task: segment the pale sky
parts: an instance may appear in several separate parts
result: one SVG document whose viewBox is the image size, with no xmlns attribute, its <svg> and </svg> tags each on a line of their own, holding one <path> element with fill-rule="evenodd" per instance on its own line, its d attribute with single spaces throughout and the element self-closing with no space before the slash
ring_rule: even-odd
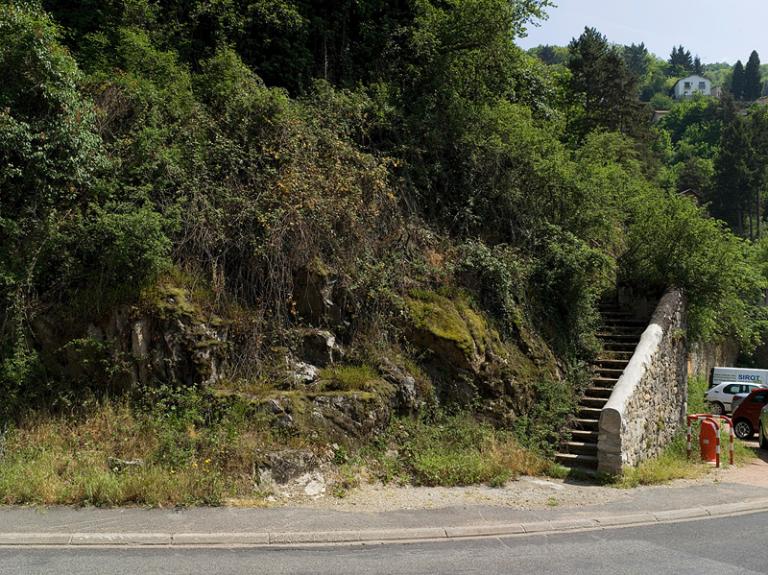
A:
<svg viewBox="0 0 768 575">
<path fill-rule="evenodd" d="M 682 44 L 694 54 L 699 54 L 704 63 L 746 61 L 752 50 L 756 49 L 764 62 L 768 61 L 768 0 L 554 0 L 558 7 L 549 9 L 549 20 L 542 22 L 540 28 L 530 27 L 528 38 L 518 39 L 517 43 L 525 49 L 542 44 L 567 45 L 573 37 L 580 35 L 585 26 L 595 27 L 613 43 L 626 44 L 644 42 L 650 51 L 666 60 L 674 45 Z"/>
</svg>

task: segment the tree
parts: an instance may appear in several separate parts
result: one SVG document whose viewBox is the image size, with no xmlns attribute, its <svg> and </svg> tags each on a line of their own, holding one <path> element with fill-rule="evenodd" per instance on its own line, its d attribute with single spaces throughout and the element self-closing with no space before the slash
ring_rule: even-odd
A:
<svg viewBox="0 0 768 575">
<path fill-rule="evenodd" d="M 762 235 L 762 223 L 766 212 L 764 204 L 766 197 L 765 192 L 768 188 L 768 110 L 764 107 L 755 107 L 751 112 L 748 118 L 748 123 L 752 147 L 752 157 L 751 166 L 753 178 L 752 187 L 754 199 L 755 219 L 757 223 L 756 235 L 759 239 Z"/>
<path fill-rule="evenodd" d="M 694 60 L 693 65 L 693 70 L 694 74 L 699 75 L 701 75 L 700 76 L 704 74 L 704 69 L 703 65 L 699 56 L 697 55 Z"/>
<path fill-rule="evenodd" d="M 733 73 L 730 86 L 730 90 L 735 100 L 739 101 L 744 98 L 745 83 L 746 79 L 745 74 L 745 69 L 740 59 L 734 67 Z"/>
<path fill-rule="evenodd" d="M 712 161 L 708 159 L 692 156 L 683 163 L 679 165 L 679 170 L 677 176 L 677 190 L 681 192 L 688 190 L 692 190 L 706 195 L 710 190 L 712 181 L 714 174 L 714 169 Z"/>
<path fill-rule="evenodd" d="M 693 70 L 694 63 L 690 52 L 681 45 L 678 47 L 673 47 L 673 49 L 668 62 L 671 74 L 679 76 L 685 75 L 689 73 Z"/>
<path fill-rule="evenodd" d="M 736 113 L 733 103 L 726 100 L 723 106 L 724 125 L 720 145 L 720 151 L 715 163 L 715 187 L 712 199 L 712 209 L 715 216 L 726 221 L 741 234 L 745 234 L 745 216 L 749 214 L 753 205 L 751 198 L 751 189 L 754 175 L 751 168 L 752 158 L 751 140 L 744 119 Z"/>
<path fill-rule="evenodd" d="M 571 72 L 570 88 L 575 100 L 583 104 L 583 113 L 575 117 L 572 126 L 576 136 L 582 138 L 591 131 L 600 128 L 638 137 L 644 134 L 647 129 L 647 107 L 638 100 L 638 80 L 628 69 L 624 59 L 617 49 L 610 46 L 606 38 L 594 28 L 585 28 L 584 32 L 578 39 L 574 39 L 569 46 L 570 58 L 568 66 Z"/>
<path fill-rule="evenodd" d="M 743 99 L 749 101 L 757 100 L 761 96 L 762 88 L 760 65 L 760 59 L 757 51 L 752 51 L 744 72 L 744 78 Z"/>
<path fill-rule="evenodd" d="M 649 53 L 644 43 L 637 45 L 634 43 L 628 46 L 624 46 L 623 52 L 624 60 L 630 72 L 638 78 L 643 78 L 647 73 L 649 69 Z"/>
<path fill-rule="evenodd" d="M 51 346 L 42 351 L 39 344 L 46 336 L 51 343 L 51 329 L 42 338 L 40 316 L 45 314 L 50 322 L 58 310 L 65 314 L 77 308 L 80 321 L 89 321 L 86 313 L 97 315 L 105 310 L 101 307 L 114 293 L 126 297 L 158 274 L 166 266 L 170 242 L 164 234 L 161 215 L 146 205 L 130 203 L 121 195 L 126 183 L 107 180 L 114 171 L 98 129 L 97 114 L 90 100 L 79 90 L 83 76 L 67 50 L 59 44 L 59 30 L 49 16 L 31 7 L 12 4 L 0 6 L 0 75 L 5 79 L 0 86 L 0 394 L 4 399 L 0 417 L 17 402 L 52 390 L 40 383 L 54 371 Z M 44 364 L 47 375 L 30 378 Z"/>
<path fill-rule="evenodd" d="M 534 55 L 547 65 L 559 65 L 567 63 L 568 55 L 567 48 L 559 46 L 547 45 L 543 45 L 532 49 L 530 53 Z"/>
</svg>

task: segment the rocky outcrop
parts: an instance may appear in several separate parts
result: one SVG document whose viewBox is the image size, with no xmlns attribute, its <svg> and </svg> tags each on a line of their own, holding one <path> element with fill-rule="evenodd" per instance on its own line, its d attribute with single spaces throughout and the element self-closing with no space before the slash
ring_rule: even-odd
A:
<svg viewBox="0 0 768 575">
<path fill-rule="evenodd" d="M 454 368 L 470 372 L 475 374 L 479 373 L 491 354 L 500 347 L 499 336 L 489 329 L 483 317 L 459 297 L 452 299 L 434 292 L 416 291 L 406 301 L 410 315 L 411 327 L 410 339 L 414 344 L 429 351 Z"/>
<path fill-rule="evenodd" d="M 682 293 L 673 289 L 663 296 L 629 363 L 615 386 L 608 402 L 602 410 L 599 422 L 598 455 L 598 471 L 610 474 L 620 474 L 625 466 L 634 466 L 644 460 L 657 455 L 668 445 L 682 425 L 685 416 L 687 391 L 685 302 Z"/>
<path fill-rule="evenodd" d="M 140 385 L 154 385 L 160 383 L 175 385 L 210 385 L 220 380 L 225 374 L 227 362 L 227 323 L 213 315 L 205 313 L 191 301 L 184 289 L 162 285 L 154 287 L 139 304 L 117 306 L 104 316 L 90 318 L 86 324 L 80 317 L 63 319 L 52 316 L 39 316 L 32 322 L 39 353 L 48 373 L 64 381 L 74 389 L 88 389 L 98 394 L 109 391 L 118 393 Z"/>
<path fill-rule="evenodd" d="M 106 344 L 114 359 L 119 365 L 128 385 L 149 385 L 160 383 L 179 385 L 212 385 L 225 375 L 227 354 L 227 324 L 214 316 L 204 314 L 199 307 L 192 303 L 183 289 L 160 285 L 152 293 L 149 299 L 136 306 L 125 306 L 115 309 L 106 319 L 90 324 L 87 329 L 89 339 Z"/>
<path fill-rule="evenodd" d="M 387 426 L 397 403 L 395 399 L 396 393 L 394 387 L 381 380 L 372 391 L 330 391 L 278 392 L 268 399 L 254 399 L 241 394 L 239 398 L 253 401 L 256 410 L 269 414 L 275 426 L 287 433 L 295 435 L 313 434 L 331 441 L 346 443 L 359 440 L 382 432 Z"/>
<path fill-rule="evenodd" d="M 336 341 L 336 337 L 330 331 L 311 328 L 301 330 L 298 334 L 300 341 L 298 353 L 302 361 L 320 367 L 325 367 L 341 357 L 341 350 Z"/>
<path fill-rule="evenodd" d="M 387 358 L 383 358 L 378 367 L 383 379 L 392 385 L 396 389 L 396 394 L 394 407 L 401 413 L 406 413 L 414 411 L 418 407 L 418 402 L 416 380 L 413 376 L 395 364 Z"/>
<path fill-rule="evenodd" d="M 534 388 L 537 381 L 560 381 L 560 375 L 554 356 L 546 345 L 529 334 L 518 342 L 503 341 L 498 332 L 490 326 L 485 316 L 474 308 L 463 294 L 454 294 L 450 297 L 433 292 L 415 290 L 406 301 L 409 323 L 407 333 L 409 343 L 421 351 L 426 365 L 439 388 L 438 394 L 442 400 L 463 405 L 475 404 L 482 415 L 502 425 L 510 425 L 517 415 L 528 412 L 536 400 Z"/>
</svg>

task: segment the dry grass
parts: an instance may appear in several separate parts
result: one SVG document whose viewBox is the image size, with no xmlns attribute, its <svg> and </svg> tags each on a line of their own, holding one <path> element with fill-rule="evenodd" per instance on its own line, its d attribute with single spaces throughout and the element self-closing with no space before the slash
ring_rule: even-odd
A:
<svg viewBox="0 0 768 575">
<path fill-rule="evenodd" d="M 274 441 L 267 431 L 242 426 L 241 422 L 223 421 L 208 429 L 194 424 L 194 418 L 172 416 L 158 419 L 156 414 L 137 413 L 126 405 L 103 405 L 83 419 L 75 420 L 65 417 L 37 417 L 8 432 L 5 437 L 0 472 L 0 504 L 76 504 L 109 505 L 133 504 L 158 506 L 202 504 L 217 505 L 229 497 L 258 496 L 253 476 L 258 451 Z"/>
</svg>

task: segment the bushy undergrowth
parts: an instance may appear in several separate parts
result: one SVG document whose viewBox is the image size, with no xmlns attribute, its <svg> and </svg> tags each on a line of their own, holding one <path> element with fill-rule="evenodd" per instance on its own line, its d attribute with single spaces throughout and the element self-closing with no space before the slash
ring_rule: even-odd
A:
<svg viewBox="0 0 768 575">
<path fill-rule="evenodd" d="M 484 483 L 494 486 L 501 486 L 508 480 L 521 475 L 542 475 L 549 467 L 548 461 L 533 452 L 521 447 L 514 435 L 479 422 L 470 415 L 441 416 L 433 420 L 413 419 L 400 419 L 393 421 L 387 436 L 381 439 L 378 447 L 363 451 L 368 456 L 375 473 L 384 481 L 397 481 L 429 486 L 457 486 Z"/>
<path fill-rule="evenodd" d="M 692 377 L 688 379 L 688 395 L 687 397 L 688 405 L 687 409 L 689 414 L 693 414 L 708 413 L 708 408 L 705 398 L 705 394 L 708 389 L 708 382 L 706 377 Z"/>
<path fill-rule="evenodd" d="M 31 417 L 4 434 L 0 451 L 0 504 L 147 505 L 151 506 L 218 505 L 228 501 L 257 501 L 264 496 L 256 475 L 260 454 L 287 448 L 327 448 L 316 437 L 276 434 L 265 421 L 248 417 L 238 405 L 212 410 L 210 399 L 192 390 L 164 391 L 142 406 L 123 402 L 99 404 L 82 417 L 56 415 Z M 386 434 L 371 444 L 361 447 L 335 447 L 336 480 L 331 491 L 339 497 L 359 484 L 362 466 L 381 481 L 430 486 L 457 486 L 483 483 L 498 487 L 520 475 L 543 475 L 551 469 L 549 461 L 520 445 L 512 433 L 500 431 L 468 414 L 423 419 L 405 418 L 394 420 Z"/>
</svg>

